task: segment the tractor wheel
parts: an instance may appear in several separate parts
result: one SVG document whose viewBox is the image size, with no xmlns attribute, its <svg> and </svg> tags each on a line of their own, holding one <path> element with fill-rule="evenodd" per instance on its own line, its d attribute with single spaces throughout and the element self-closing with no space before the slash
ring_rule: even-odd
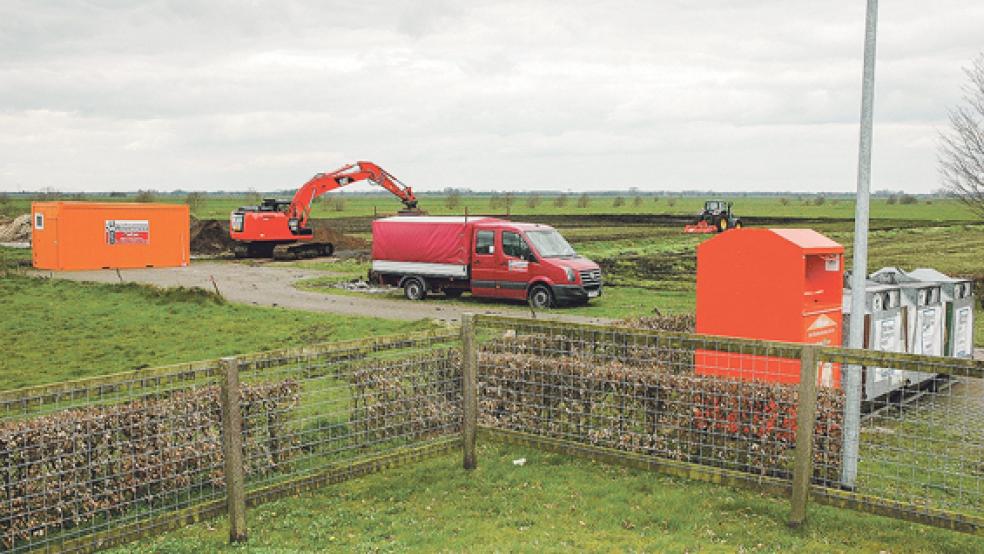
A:
<svg viewBox="0 0 984 554">
<path fill-rule="evenodd" d="M 735 229 L 739 229 L 743 227 L 741 220 L 736 220 L 734 223 L 733 228 Z"/>
<path fill-rule="evenodd" d="M 427 294 L 426 286 L 422 278 L 416 277 L 412 277 L 404 281 L 403 287 L 405 296 L 407 299 L 416 301 L 425 299 Z"/>
<path fill-rule="evenodd" d="M 531 288 L 528 294 L 528 302 L 531 307 L 535 309 L 544 309 L 552 307 L 554 303 L 553 295 L 549 287 L 541 284 Z"/>
<path fill-rule="evenodd" d="M 723 232 L 727 230 L 728 228 L 728 222 L 727 218 L 722 217 L 718 222 L 717 227 L 719 232 Z"/>
</svg>

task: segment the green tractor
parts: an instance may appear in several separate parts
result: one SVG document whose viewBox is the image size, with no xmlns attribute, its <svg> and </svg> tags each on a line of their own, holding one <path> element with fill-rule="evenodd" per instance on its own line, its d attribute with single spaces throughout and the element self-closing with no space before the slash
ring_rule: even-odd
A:
<svg viewBox="0 0 984 554">
<path fill-rule="evenodd" d="M 694 224 L 685 226 L 685 232 L 690 233 L 712 233 L 723 232 L 731 228 L 742 228 L 742 220 L 734 214 L 732 210 L 733 203 L 720 200 L 710 200 L 705 202 L 704 209 L 698 214 Z"/>
</svg>

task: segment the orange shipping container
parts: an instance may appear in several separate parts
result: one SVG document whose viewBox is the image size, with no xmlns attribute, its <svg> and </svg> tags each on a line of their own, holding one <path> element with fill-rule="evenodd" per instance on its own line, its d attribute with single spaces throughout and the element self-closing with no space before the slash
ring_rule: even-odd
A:
<svg viewBox="0 0 984 554">
<path fill-rule="evenodd" d="M 34 267 L 39 269 L 60 270 L 81 270 L 115 268 L 171 267 L 188 265 L 190 257 L 189 226 L 189 210 L 187 205 L 130 203 L 60 202 L 34 202 L 32 206 L 32 246 Z"/>
</svg>

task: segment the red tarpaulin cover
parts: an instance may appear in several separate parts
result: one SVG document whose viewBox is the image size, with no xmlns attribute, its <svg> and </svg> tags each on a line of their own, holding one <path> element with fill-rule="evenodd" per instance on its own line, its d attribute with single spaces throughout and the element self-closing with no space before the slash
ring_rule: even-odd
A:
<svg viewBox="0 0 984 554">
<path fill-rule="evenodd" d="M 471 228 L 475 223 L 494 221 L 494 218 L 471 218 L 457 217 L 399 216 L 375 220 L 372 225 L 372 259 L 377 260 L 468 265 L 469 257 Z"/>
</svg>

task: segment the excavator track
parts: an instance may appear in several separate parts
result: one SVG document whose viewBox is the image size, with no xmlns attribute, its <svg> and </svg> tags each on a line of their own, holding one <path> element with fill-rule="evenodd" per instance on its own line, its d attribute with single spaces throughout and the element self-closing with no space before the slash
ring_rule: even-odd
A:
<svg viewBox="0 0 984 554">
<path fill-rule="evenodd" d="M 330 257 L 334 252 L 334 245 L 331 243 L 298 243 L 294 244 L 283 244 L 274 246 L 271 257 L 278 260 L 289 260 L 306 259 L 320 257 Z"/>
</svg>

